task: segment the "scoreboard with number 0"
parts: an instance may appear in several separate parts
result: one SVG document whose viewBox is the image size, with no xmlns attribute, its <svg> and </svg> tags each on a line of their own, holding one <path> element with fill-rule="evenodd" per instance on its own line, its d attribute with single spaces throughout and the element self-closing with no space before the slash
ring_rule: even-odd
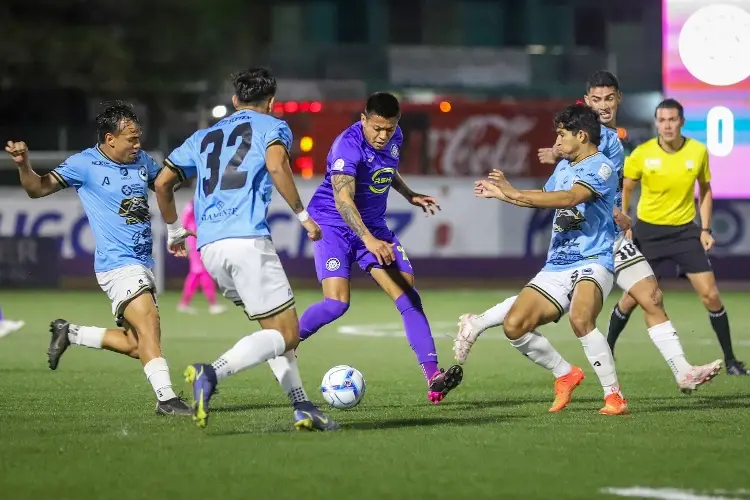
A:
<svg viewBox="0 0 750 500">
<path fill-rule="evenodd" d="M 686 123 L 682 134 L 703 141 L 709 149 L 712 175 L 712 188 L 715 198 L 750 198 L 750 0 L 724 0 L 719 2 L 706 0 L 663 0 L 663 81 L 665 97 L 675 98 L 684 106 Z"/>
</svg>

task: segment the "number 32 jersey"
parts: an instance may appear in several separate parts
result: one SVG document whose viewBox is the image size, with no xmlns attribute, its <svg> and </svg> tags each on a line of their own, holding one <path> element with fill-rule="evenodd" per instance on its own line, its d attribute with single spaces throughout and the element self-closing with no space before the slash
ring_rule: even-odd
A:
<svg viewBox="0 0 750 500">
<path fill-rule="evenodd" d="M 231 238 L 270 237 L 270 229 L 266 219 L 273 187 L 272 180 L 266 166 L 266 150 L 271 145 L 280 144 L 290 151 L 293 136 L 287 123 L 272 116 L 249 110 L 241 110 L 221 120 L 211 127 L 197 131 L 169 155 L 165 163 L 178 174 L 180 180 L 197 177 L 194 199 L 198 248 L 219 240 Z"/>
</svg>

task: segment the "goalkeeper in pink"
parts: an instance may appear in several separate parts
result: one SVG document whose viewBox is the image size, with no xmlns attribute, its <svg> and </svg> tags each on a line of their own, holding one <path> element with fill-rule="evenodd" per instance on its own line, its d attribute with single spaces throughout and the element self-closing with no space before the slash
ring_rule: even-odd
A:
<svg viewBox="0 0 750 500">
<path fill-rule="evenodd" d="M 189 262 L 190 267 L 189 272 L 185 280 L 181 299 L 177 308 L 179 312 L 190 314 L 196 314 L 197 312 L 190 304 L 193 297 L 200 286 L 209 304 L 209 314 L 219 314 L 226 311 L 226 307 L 217 304 L 216 291 L 216 286 L 212 278 L 204 266 L 201 259 L 200 253 L 196 247 L 196 238 L 191 236 L 186 240 L 186 246 L 188 250 Z M 182 212 L 182 224 L 185 229 L 189 231 L 196 232 L 197 228 L 194 210 L 194 203 L 192 198 L 186 205 Z"/>
</svg>

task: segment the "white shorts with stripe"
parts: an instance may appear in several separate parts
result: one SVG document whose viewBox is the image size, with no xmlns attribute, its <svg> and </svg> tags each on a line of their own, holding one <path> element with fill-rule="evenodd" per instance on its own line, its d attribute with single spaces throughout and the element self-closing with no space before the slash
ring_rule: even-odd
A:
<svg viewBox="0 0 750 500">
<path fill-rule="evenodd" d="M 96 273 L 97 281 L 112 303 L 112 311 L 118 326 L 122 326 L 123 312 L 130 301 L 142 294 L 147 292 L 151 294 L 156 305 L 156 293 L 155 278 L 152 270 L 142 265 L 129 265 L 123 267 L 104 272 Z"/>
<path fill-rule="evenodd" d="M 559 271 L 540 271 L 526 286 L 537 291 L 555 305 L 561 317 L 568 312 L 575 286 L 582 281 L 590 281 L 596 284 L 601 291 L 603 299 L 606 300 L 614 285 L 614 275 L 599 263 L 587 263 L 575 268 Z"/>
<path fill-rule="evenodd" d="M 294 306 L 295 300 L 290 284 L 270 238 L 228 238 L 204 245 L 200 250 L 202 261 L 206 269 L 217 283 L 224 296 L 236 304 L 243 307 L 249 319 L 256 320 L 268 318 Z"/>
<path fill-rule="evenodd" d="M 618 287 L 627 292 L 638 282 L 650 276 L 655 276 L 653 270 L 642 254 L 633 242 L 625 237 L 624 233 L 620 233 L 615 242 L 614 248 L 615 268 L 615 280 Z"/>
</svg>

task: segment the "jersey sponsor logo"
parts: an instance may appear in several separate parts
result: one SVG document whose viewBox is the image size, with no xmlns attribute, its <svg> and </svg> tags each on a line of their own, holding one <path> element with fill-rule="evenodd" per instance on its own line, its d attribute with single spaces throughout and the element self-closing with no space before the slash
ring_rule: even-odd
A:
<svg viewBox="0 0 750 500">
<path fill-rule="evenodd" d="M 141 166 L 138 171 L 139 177 L 145 182 L 146 182 L 148 178 L 146 166 Z"/>
<path fill-rule="evenodd" d="M 335 271 L 339 269 L 341 264 L 340 263 L 339 259 L 335 258 L 330 258 L 326 261 L 325 265 L 326 269 L 327 270 L 331 272 Z"/>
<path fill-rule="evenodd" d="M 603 163 L 600 167 L 598 174 L 604 181 L 607 181 L 612 174 L 612 168 L 608 165 Z"/>
<path fill-rule="evenodd" d="M 400 152 L 399 147 L 395 144 L 394 143 L 391 147 L 390 151 L 391 155 L 394 159 L 398 159 L 400 154 Z"/>
<path fill-rule="evenodd" d="M 345 161 L 343 159 L 339 158 L 339 159 L 335 160 L 331 168 L 332 171 L 341 171 L 343 170 L 345 165 Z"/>
<path fill-rule="evenodd" d="M 121 201 L 120 206 L 118 211 L 118 215 L 124 218 L 127 225 L 130 225 L 149 222 L 150 220 L 150 213 L 147 198 L 140 196 L 129 198 L 125 198 Z"/>
<path fill-rule="evenodd" d="M 576 208 L 570 209 L 557 209 L 555 213 L 553 228 L 554 232 L 564 232 L 581 230 L 583 222 L 586 220 L 583 214 Z"/>
<path fill-rule="evenodd" d="M 395 172 L 394 168 L 387 167 L 376 170 L 371 177 L 373 184 L 369 188 L 372 193 L 377 194 L 383 194 L 387 192 L 392 182 Z"/>
</svg>

